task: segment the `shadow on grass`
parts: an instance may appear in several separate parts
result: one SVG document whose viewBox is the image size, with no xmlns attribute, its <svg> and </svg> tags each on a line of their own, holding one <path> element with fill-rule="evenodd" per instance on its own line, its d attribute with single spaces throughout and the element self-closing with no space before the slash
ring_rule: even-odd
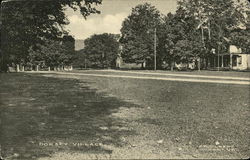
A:
<svg viewBox="0 0 250 160">
<path fill-rule="evenodd" d="M 66 151 L 86 153 L 105 153 L 110 154 L 113 150 L 104 149 L 103 145 L 121 146 L 126 144 L 122 141 L 122 137 L 127 135 L 136 134 L 131 130 L 126 128 L 127 122 L 121 119 L 115 118 L 110 115 L 121 106 L 125 107 L 136 106 L 113 97 L 108 97 L 103 93 L 99 93 L 95 90 L 87 87 L 88 83 L 72 79 L 60 79 L 48 77 L 42 77 L 38 75 L 18 74 L 1 74 L 0 108 L 1 114 L 1 153 L 3 157 L 9 157 L 9 159 L 36 159 L 40 157 L 46 157 L 51 155 L 56 152 L 62 152 Z M 119 129 L 123 126 L 123 130 Z"/>
</svg>

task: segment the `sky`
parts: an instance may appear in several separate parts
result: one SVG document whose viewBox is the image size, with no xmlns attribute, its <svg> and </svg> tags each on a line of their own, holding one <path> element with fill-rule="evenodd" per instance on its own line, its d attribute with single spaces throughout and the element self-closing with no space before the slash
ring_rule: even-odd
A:
<svg viewBox="0 0 250 160">
<path fill-rule="evenodd" d="M 66 30 L 68 30 L 70 34 L 76 39 L 85 39 L 89 37 L 94 34 L 111 33 L 115 34 L 119 34 L 123 20 L 130 14 L 132 10 L 136 5 L 146 3 L 146 2 L 150 3 L 158 9 L 162 14 L 166 14 L 170 12 L 175 12 L 177 5 L 177 0 L 103 0 L 102 4 L 96 7 L 102 14 L 96 14 L 88 16 L 86 20 L 82 16 L 79 11 L 74 11 L 68 7 L 65 12 L 69 20 L 70 24 L 66 26 Z"/>
</svg>

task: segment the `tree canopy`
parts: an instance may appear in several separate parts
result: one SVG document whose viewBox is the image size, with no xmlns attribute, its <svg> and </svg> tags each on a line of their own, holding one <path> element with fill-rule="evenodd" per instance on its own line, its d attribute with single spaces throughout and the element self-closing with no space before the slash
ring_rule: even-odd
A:
<svg viewBox="0 0 250 160">
<path fill-rule="evenodd" d="M 92 6 L 95 5 L 101 4 L 101 0 L 41 0 L 37 1 L 23 0 L 17 1 L 5 1 L 1 3 L 1 33 L 2 52 L 2 57 L 1 61 L 7 63 L 13 62 L 16 63 L 28 62 L 28 51 L 31 46 L 39 45 L 45 43 L 44 39 L 54 40 L 58 40 L 68 33 L 65 31 L 64 26 L 69 23 L 66 16 L 64 12 L 67 6 L 71 7 L 75 10 L 80 10 L 81 13 L 85 18 L 89 15 L 95 13 L 100 13 Z M 6 65 L 2 63 L 2 67 Z"/>
<path fill-rule="evenodd" d="M 75 41 L 73 37 L 69 36 L 64 36 L 63 39 L 63 41 L 59 41 L 47 39 L 45 39 L 43 44 L 39 44 L 35 46 L 29 48 L 28 53 L 29 51 L 29 57 L 28 55 L 29 62 L 32 64 L 42 64 L 48 67 L 57 67 L 66 65 L 70 65 L 72 63 L 74 52 L 74 43 Z"/>
<path fill-rule="evenodd" d="M 175 12 L 177 13 L 173 14 L 169 13 L 164 19 L 164 23 L 162 23 L 161 28 L 163 28 L 161 32 L 163 34 L 158 34 L 160 40 L 159 41 L 159 45 L 160 45 L 162 49 L 158 51 L 162 54 L 162 60 L 167 62 L 170 64 L 173 62 L 178 62 L 176 63 L 185 62 L 189 62 L 195 59 L 195 57 L 200 56 L 199 54 L 201 53 L 202 49 L 202 44 L 199 37 L 199 31 L 198 33 L 195 29 L 195 25 L 194 20 L 192 17 L 186 17 L 184 10 L 180 8 Z"/>
<path fill-rule="evenodd" d="M 227 52 L 229 43 L 224 40 L 226 38 L 231 39 L 230 34 L 233 30 L 238 29 L 243 26 L 246 27 L 248 22 L 247 21 L 247 14 L 249 11 L 249 2 L 240 0 L 229 0 L 225 1 L 221 0 L 205 0 L 201 1 L 197 0 L 180 0 L 178 3 L 179 8 L 182 8 L 185 12 L 186 16 L 192 17 L 196 20 L 193 22 L 197 25 L 196 29 L 201 32 L 202 30 L 204 33 L 203 40 L 205 48 L 211 51 L 211 48 L 218 48 L 219 43 L 223 52 Z M 249 14 L 248 17 L 249 19 Z"/>
<path fill-rule="evenodd" d="M 99 68 L 114 67 L 115 65 L 115 61 L 118 55 L 119 49 L 119 43 L 117 39 L 117 35 L 104 33 L 105 34 L 100 34 L 98 35 L 96 34 L 92 36 L 84 41 L 85 46 L 84 51 L 85 52 L 87 57 L 90 62 L 91 67 Z"/>
<path fill-rule="evenodd" d="M 123 22 L 121 30 L 122 38 L 121 36 L 120 42 L 122 43 L 124 50 L 123 48 L 122 56 L 125 62 L 130 62 L 141 63 L 145 61 L 151 61 L 153 60 L 154 50 L 154 44 L 153 46 L 154 38 L 154 32 L 155 28 L 159 26 L 161 20 L 160 17 L 160 13 L 155 7 L 148 3 L 144 3 L 146 4 L 141 4 L 132 9 L 132 12 Z"/>
<path fill-rule="evenodd" d="M 148 67 L 153 66 L 154 54 L 154 34 L 156 33 L 157 56 L 158 68 L 164 61 L 169 64 L 185 62 L 183 63 L 191 62 L 200 58 L 205 60 L 215 56 L 211 51 L 214 50 L 218 53 L 227 53 L 229 45 L 235 45 L 241 48 L 244 53 L 250 53 L 250 42 L 249 38 L 250 34 L 250 4 L 245 0 L 178 0 L 178 4 L 176 12 L 162 15 L 156 7 L 148 3 L 140 4 L 132 8 L 131 14 L 123 21 L 121 31 L 121 38 L 110 34 L 94 35 L 85 41 L 85 47 L 84 52 L 89 59 L 94 67 L 111 67 L 117 55 L 118 38 L 122 46 L 122 51 L 121 56 L 125 62 L 134 63 L 140 63 L 147 62 Z M 11 0 L 1 3 L 1 64 L 1 69 L 5 66 L 2 62 L 9 63 L 26 63 L 31 61 L 32 54 L 36 53 L 42 53 L 46 45 L 51 51 L 53 47 L 47 42 L 58 45 L 62 43 L 67 46 L 71 38 L 63 27 L 69 23 L 64 13 L 65 7 L 68 6 L 75 10 L 79 10 L 85 18 L 91 14 L 99 13 L 93 5 L 101 4 L 101 0 L 47 0 L 33 1 L 25 0 L 13 1 Z M 62 49 L 66 53 L 62 54 L 67 57 L 63 63 L 70 63 L 72 58 L 73 48 L 69 49 Z M 105 38 L 107 38 L 113 46 L 109 45 Z"/>
<path fill-rule="evenodd" d="M 134 62 L 139 63 L 143 61 L 150 61 L 152 65 L 153 55 L 153 50 L 154 38 L 152 30 L 157 29 L 157 61 L 159 65 L 164 61 L 170 64 L 174 62 L 179 63 L 183 62 L 185 63 L 200 60 L 200 58 L 205 60 L 214 55 L 210 50 L 215 49 L 217 53 L 227 53 L 229 45 L 233 44 L 241 47 L 244 52 L 248 53 L 250 44 L 248 39 L 249 31 L 249 16 L 250 8 L 249 2 L 242 0 L 229 0 L 225 1 L 221 0 L 179 0 L 176 12 L 163 15 L 153 6 L 147 3 L 139 5 L 132 9 L 131 13 L 123 22 L 121 30 L 122 36 L 120 40 L 123 46 L 122 56 L 125 62 Z"/>
</svg>

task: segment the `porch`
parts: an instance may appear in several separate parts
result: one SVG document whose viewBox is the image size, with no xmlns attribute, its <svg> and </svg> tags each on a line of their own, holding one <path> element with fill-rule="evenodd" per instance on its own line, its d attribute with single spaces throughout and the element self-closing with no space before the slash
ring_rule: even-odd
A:
<svg viewBox="0 0 250 160">
<path fill-rule="evenodd" d="M 215 56 L 210 58 L 209 60 L 209 64 L 208 65 L 210 69 L 216 69 L 231 70 L 229 69 L 236 70 L 243 70 L 250 69 L 250 54 L 218 54 L 220 55 L 215 55 Z"/>
</svg>

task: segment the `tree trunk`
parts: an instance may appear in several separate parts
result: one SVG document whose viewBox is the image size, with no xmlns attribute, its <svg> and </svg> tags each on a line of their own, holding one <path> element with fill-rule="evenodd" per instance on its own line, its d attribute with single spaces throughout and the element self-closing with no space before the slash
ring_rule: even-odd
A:
<svg viewBox="0 0 250 160">
<path fill-rule="evenodd" d="M 171 71 L 174 71 L 174 64 L 175 64 L 173 60 L 171 63 Z"/>
</svg>

